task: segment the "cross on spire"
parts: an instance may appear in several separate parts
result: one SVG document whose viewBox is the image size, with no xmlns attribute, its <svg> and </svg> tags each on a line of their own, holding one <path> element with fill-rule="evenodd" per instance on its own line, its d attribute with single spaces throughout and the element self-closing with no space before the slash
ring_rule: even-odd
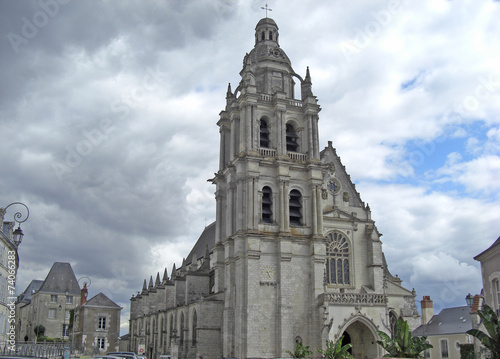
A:
<svg viewBox="0 0 500 359">
<path fill-rule="evenodd" d="M 267 1 L 265 7 L 262 7 L 260 8 L 266 11 L 266 17 L 267 19 L 268 11 L 272 11 L 272 9 L 268 7 Z"/>
</svg>

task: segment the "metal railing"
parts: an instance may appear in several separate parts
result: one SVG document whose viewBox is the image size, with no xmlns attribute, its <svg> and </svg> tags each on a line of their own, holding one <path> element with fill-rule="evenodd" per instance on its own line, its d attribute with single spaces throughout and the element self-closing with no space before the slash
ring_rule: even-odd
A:
<svg viewBox="0 0 500 359">
<path fill-rule="evenodd" d="M 65 350 L 69 350 L 70 343 L 66 342 L 16 342 L 14 346 L 11 342 L 0 342 L 0 355 L 6 355 L 27 356 L 41 358 L 59 358 L 63 356 Z"/>
</svg>

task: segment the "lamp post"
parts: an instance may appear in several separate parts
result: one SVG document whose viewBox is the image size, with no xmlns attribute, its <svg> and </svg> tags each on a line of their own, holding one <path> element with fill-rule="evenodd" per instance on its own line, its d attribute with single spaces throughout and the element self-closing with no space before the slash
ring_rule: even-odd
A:
<svg viewBox="0 0 500 359">
<path fill-rule="evenodd" d="M 465 299 L 468 306 L 472 309 L 473 302 L 474 300 L 474 298 L 469 292 Z"/>
<path fill-rule="evenodd" d="M 29 209 L 24 203 L 20 202 L 13 202 L 5 207 L 4 209 L 4 213 L 6 213 L 8 208 L 14 205 L 19 205 L 23 206 L 26 210 L 26 216 L 23 220 L 23 213 L 19 212 L 19 211 L 14 214 L 14 221 L 18 223 L 18 228 L 14 230 L 13 235 L 13 242 L 16 246 L 17 248 L 21 242 L 23 238 L 24 234 L 21 228 L 20 224 L 24 222 L 28 219 L 29 215 Z"/>
</svg>

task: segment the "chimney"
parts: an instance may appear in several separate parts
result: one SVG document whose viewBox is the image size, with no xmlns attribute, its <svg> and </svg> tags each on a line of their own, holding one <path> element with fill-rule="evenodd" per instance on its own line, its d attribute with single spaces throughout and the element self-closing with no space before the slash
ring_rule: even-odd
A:
<svg viewBox="0 0 500 359">
<path fill-rule="evenodd" d="M 474 313 L 481 309 L 482 309 L 483 302 L 483 298 L 481 295 L 477 294 L 475 295 L 474 296 L 473 303 L 471 309 L 471 313 Z"/>
<path fill-rule="evenodd" d="M 430 296 L 423 296 L 423 298 L 421 302 L 421 323 L 422 325 L 426 325 L 434 315 L 433 306 L 433 302 L 430 298 Z"/>
<path fill-rule="evenodd" d="M 87 288 L 87 284 L 85 281 L 84 286 L 81 290 L 81 300 L 80 305 L 82 305 L 86 303 L 87 299 L 88 292 Z"/>
</svg>

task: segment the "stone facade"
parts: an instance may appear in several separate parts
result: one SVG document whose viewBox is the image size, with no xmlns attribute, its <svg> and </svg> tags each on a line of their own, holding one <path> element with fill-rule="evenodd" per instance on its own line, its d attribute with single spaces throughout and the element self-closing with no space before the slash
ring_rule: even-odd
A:
<svg viewBox="0 0 500 359">
<path fill-rule="evenodd" d="M 151 359 L 158 359 L 162 353 L 176 358 L 213 358 L 222 357 L 245 358 L 270 358 L 287 356 L 298 341 L 313 348 L 324 348 L 327 340 L 336 340 L 341 336 L 353 345 L 352 351 L 356 358 L 374 358 L 383 354 L 376 343 L 377 330 L 390 332 L 392 323 L 401 315 L 415 328 L 420 321 L 415 304 L 415 293 L 402 287 L 400 278 L 389 273 L 382 249 L 381 235 L 372 220 L 370 208 L 362 201 L 331 142 L 320 151 L 318 127 L 320 107 L 313 93 L 309 68 L 303 78 L 294 71 L 286 54 L 279 45 L 278 26 L 271 18 L 259 20 L 255 30 L 255 47 L 244 57 L 240 83 L 234 91 L 228 86 L 225 109 L 221 112 L 218 123 L 220 135 L 220 167 L 212 181 L 216 187 L 216 222 L 207 227 L 180 268 L 173 268 L 170 279 L 166 271 L 161 279 L 145 281 L 141 293 L 131 298 L 130 333 L 130 350 L 145 354 Z"/>
<path fill-rule="evenodd" d="M 473 258 L 481 263 L 481 267 L 484 302 L 496 311 L 499 316 L 500 314 L 500 236 L 490 247 Z"/>
<path fill-rule="evenodd" d="M 11 326 L 15 327 L 15 314 L 15 286 L 18 268 L 19 264 L 18 249 L 13 239 L 13 234 L 15 222 L 4 221 L 5 210 L 0 207 L 0 342 L 5 343 L 9 340 L 12 332 Z"/>
<path fill-rule="evenodd" d="M 76 308 L 74 326 L 74 339 L 75 347 L 81 353 L 85 355 L 94 355 L 111 351 L 119 351 L 120 314 L 122 308 L 115 303 L 102 293 L 100 293 Z"/>
<path fill-rule="evenodd" d="M 18 298 L 17 306 L 18 330 L 18 339 L 25 340 L 34 341 L 36 336 L 34 332 L 34 328 L 39 325 L 45 326 L 45 336 L 53 338 L 70 340 L 70 314 L 80 303 L 80 289 L 72 268 L 69 263 L 55 262 L 44 281 L 40 284 L 37 280 L 32 281 L 28 287 Z"/>
</svg>

